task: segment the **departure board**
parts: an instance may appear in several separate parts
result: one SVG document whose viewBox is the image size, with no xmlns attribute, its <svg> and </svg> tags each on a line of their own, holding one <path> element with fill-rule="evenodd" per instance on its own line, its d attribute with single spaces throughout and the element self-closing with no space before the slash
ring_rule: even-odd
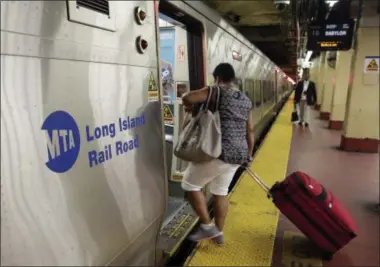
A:
<svg viewBox="0 0 380 267">
<path fill-rule="evenodd" d="M 355 21 L 351 19 L 341 22 L 330 22 L 326 21 L 323 23 L 313 23 L 309 25 L 308 31 L 307 50 L 312 51 L 330 51 L 347 50 L 351 49 L 352 45 Z"/>
</svg>

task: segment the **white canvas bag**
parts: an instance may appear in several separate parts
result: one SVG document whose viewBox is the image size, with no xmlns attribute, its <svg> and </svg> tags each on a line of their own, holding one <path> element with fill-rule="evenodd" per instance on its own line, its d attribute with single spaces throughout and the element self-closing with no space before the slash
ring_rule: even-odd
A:
<svg viewBox="0 0 380 267">
<path fill-rule="evenodd" d="M 174 150 L 174 155 L 183 160 L 194 162 L 205 162 L 219 157 L 222 149 L 221 142 L 221 131 L 219 111 L 218 111 L 220 95 L 220 87 L 210 87 L 206 104 L 202 105 L 197 115 L 191 119 L 189 123 L 185 127 L 180 135 Z M 216 107 L 214 112 L 209 110 L 210 102 L 214 92 L 216 95 Z"/>
</svg>

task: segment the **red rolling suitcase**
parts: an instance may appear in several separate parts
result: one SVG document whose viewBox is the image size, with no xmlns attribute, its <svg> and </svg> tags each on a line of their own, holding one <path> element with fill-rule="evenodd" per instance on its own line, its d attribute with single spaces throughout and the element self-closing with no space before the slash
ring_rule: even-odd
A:
<svg viewBox="0 0 380 267">
<path fill-rule="evenodd" d="M 317 181 L 305 173 L 297 171 L 291 174 L 281 182 L 278 182 L 269 189 L 260 178 L 248 168 L 245 168 L 247 172 L 266 192 L 278 209 L 305 235 L 321 250 L 323 259 L 330 260 L 335 252 L 339 250 L 357 236 L 357 228 L 356 224 L 346 209 L 334 195 Z"/>
</svg>

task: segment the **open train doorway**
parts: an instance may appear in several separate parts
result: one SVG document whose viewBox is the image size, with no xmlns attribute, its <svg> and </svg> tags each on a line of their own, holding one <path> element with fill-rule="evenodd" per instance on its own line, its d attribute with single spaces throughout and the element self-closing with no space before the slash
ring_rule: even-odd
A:
<svg viewBox="0 0 380 267">
<path fill-rule="evenodd" d="M 172 256 L 185 237 L 197 222 L 197 217 L 186 200 L 184 192 L 181 187 L 181 183 L 187 163 L 175 157 L 173 153 L 175 145 L 181 132 L 181 126 L 185 118 L 185 114 L 181 99 L 182 95 L 190 90 L 195 90 L 201 88 L 205 85 L 204 67 L 203 60 L 203 27 L 201 23 L 172 4 L 167 1 L 160 1 L 159 6 L 159 27 L 160 45 L 159 50 L 162 82 L 164 122 L 169 192 L 168 204 L 159 239 L 159 247 L 163 250 L 167 257 Z"/>
</svg>

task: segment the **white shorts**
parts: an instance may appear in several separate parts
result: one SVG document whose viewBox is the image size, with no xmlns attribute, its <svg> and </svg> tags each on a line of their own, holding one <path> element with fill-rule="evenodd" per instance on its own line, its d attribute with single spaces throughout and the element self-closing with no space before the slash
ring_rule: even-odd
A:
<svg viewBox="0 0 380 267">
<path fill-rule="evenodd" d="M 231 182 L 235 173 L 239 167 L 239 165 L 226 163 L 218 159 L 214 159 L 214 160 L 206 162 L 198 163 L 189 163 L 189 164 L 185 171 L 184 176 L 182 183 L 182 188 L 186 191 L 200 191 L 206 184 L 210 183 L 210 192 L 214 195 L 218 195 L 223 196 L 228 195 L 228 189 Z"/>
</svg>

